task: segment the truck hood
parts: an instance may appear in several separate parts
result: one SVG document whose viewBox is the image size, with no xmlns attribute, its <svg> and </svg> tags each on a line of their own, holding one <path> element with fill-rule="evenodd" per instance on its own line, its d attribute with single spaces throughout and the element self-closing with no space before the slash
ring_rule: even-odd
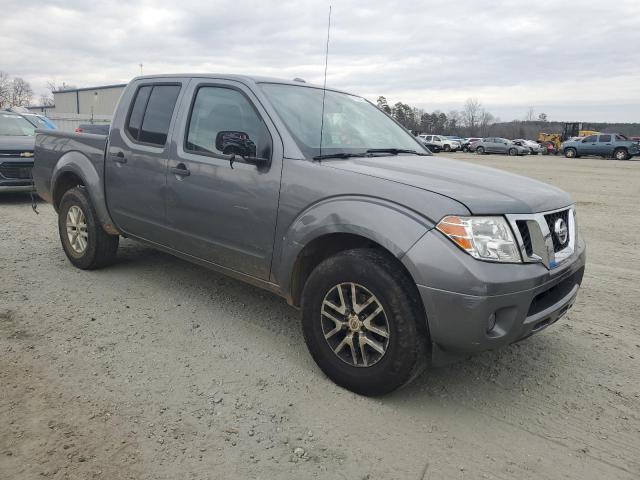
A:
<svg viewBox="0 0 640 480">
<path fill-rule="evenodd" d="M 441 156 L 422 156 L 400 155 L 394 156 L 332 160 L 323 160 L 323 165 L 337 169 L 380 178 L 443 195 L 462 203 L 474 214 L 504 214 L 519 213 L 523 214 L 536 213 L 566 207 L 574 202 L 566 192 L 542 182 L 493 168 L 447 159 Z"/>
<path fill-rule="evenodd" d="M 26 152 L 33 152 L 35 143 L 35 136 L 0 136 L 0 151 L 13 150 L 23 150 Z"/>
</svg>

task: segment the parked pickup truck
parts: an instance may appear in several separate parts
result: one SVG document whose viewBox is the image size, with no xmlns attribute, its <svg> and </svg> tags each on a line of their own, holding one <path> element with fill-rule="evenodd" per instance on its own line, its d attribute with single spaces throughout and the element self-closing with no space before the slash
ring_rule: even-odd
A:
<svg viewBox="0 0 640 480">
<path fill-rule="evenodd" d="M 567 158 L 573 158 L 585 155 L 596 155 L 605 158 L 614 158 L 617 160 L 626 160 L 630 159 L 634 156 L 640 155 L 640 147 L 637 142 L 631 140 L 621 134 L 607 133 L 606 134 L 590 135 L 586 137 L 562 142 L 560 149 Z"/>
<path fill-rule="evenodd" d="M 471 353 L 514 343 L 547 327 L 560 318 L 575 301 L 585 266 L 585 245 L 577 229 L 574 202 L 566 192 L 534 180 L 490 168 L 432 156 L 406 129 L 360 96 L 310 85 L 302 82 L 228 75 L 167 75 L 135 78 L 125 89 L 113 117 L 109 135 L 37 131 L 34 176 L 37 193 L 56 208 L 62 246 L 71 263 L 81 269 L 101 268 L 114 260 L 120 236 L 128 237 L 274 292 L 301 310 L 303 336 L 316 363 L 335 383 L 364 395 L 384 394 L 410 382 L 428 363 L 440 365 Z"/>
</svg>

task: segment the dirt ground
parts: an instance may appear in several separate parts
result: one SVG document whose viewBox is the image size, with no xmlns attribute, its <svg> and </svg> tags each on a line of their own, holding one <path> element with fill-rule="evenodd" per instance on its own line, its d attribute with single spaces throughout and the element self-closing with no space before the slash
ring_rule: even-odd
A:
<svg viewBox="0 0 640 480">
<path fill-rule="evenodd" d="M 28 197 L 13 194 L 0 196 L 0 479 L 352 479 L 640 479 L 640 253 L 639 244 L 640 163 L 541 157 L 517 158 L 450 154 L 554 183 L 570 192 L 577 202 L 579 226 L 588 243 L 588 263 L 582 290 L 573 309 L 557 324 L 521 343 L 423 374 L 413 385 L 380 399 L 363 398 L 337 387 L 321 374 L 306 351 L 296 311 L 276 296 L 124 239 L 116 266 L 86 273 L 72 267 L 60 249 L 53 207 L 41 203 L 39 217 L 32 213 Z"/>
</svg>

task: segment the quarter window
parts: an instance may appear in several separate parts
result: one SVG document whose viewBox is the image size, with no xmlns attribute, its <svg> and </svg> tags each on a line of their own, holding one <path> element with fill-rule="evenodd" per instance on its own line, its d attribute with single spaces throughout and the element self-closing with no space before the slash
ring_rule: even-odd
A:
<svg viewBox="0 0 640 480">
<path fill-rule="evenodd" d="M 187 136 L 184 149 L 195 152 L 207 154 L 234 154 L 246 157 L 254 157 L 269 158 L 271 141 L 268 129 L 248 99 L 241 93 L 235 89 L 220 87 L 205 86 L 198 89 L 190 117 Z"/>
<path fill-rule="evenodd" d="M 142 143 L 163 146 L 166 142 L 172 116 L 180 89 L 180 85 L 155 85 L 141 87 L 138 91 L 130 114 L 127 129 L 133 139 Z"/>
<path fill-rule="evenodd" d="M 145 86 L 138 89 L 129 118 L 127 129 L 133 139 L 138 139 L 141 124 L 143 119 L 146 106 L 151 90 L 151 86 Z"/>
</svg>

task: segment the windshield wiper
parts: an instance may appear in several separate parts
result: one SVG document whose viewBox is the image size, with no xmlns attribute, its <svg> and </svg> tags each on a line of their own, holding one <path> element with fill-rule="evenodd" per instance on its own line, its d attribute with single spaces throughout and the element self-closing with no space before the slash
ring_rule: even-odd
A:
<svg viewBox="0 0 640 480">
<path fill-rule="evenodd" d="M 360 157 L 364 157 L 371 156 L 366 152 L 356 153 L 340 152 L 336 152 L 338 153 L 333 153 L 321 155 L 314 156 L 313 159 L 318 160 L 336 158 L 342 158 L 347 159 L 345 158 Z"/>
<path fill-rule="evenodd" d="M 414 150 L 407 149 L 389 148 L 380 148 L 376 149 L 368 149 L 366 152 L 371 154 L 376 153 L 387 153 L 395 155 L 399 154 L 404 153 L 412 154 L 422 156 L 430 156 L 430 154 L 425 152 L 418 152 Z"/>
</svg>

